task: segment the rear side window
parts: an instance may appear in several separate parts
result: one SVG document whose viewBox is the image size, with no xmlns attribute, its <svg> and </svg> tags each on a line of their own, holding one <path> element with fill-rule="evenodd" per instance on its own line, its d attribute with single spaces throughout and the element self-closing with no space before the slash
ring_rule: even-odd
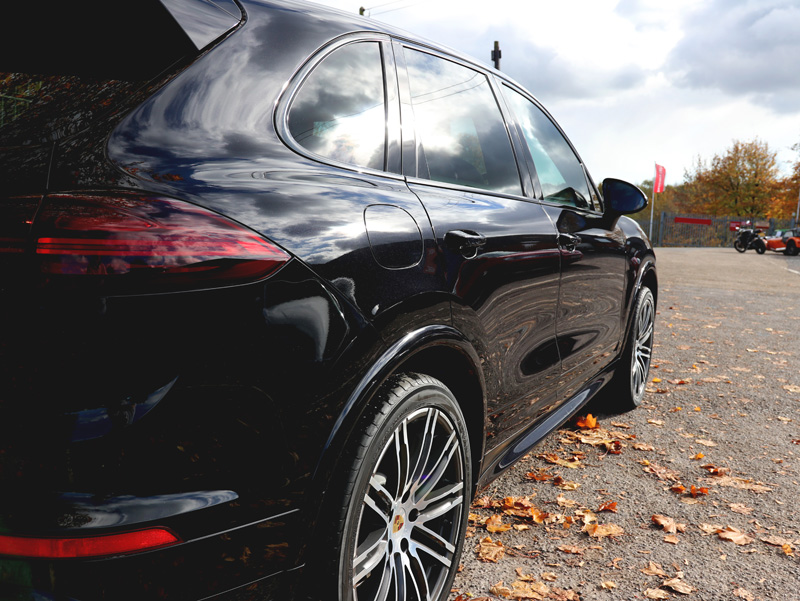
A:
<svg viewBox="0 0 800 601">
<path fill-rule="evenodd" d="M 499 108 L 486 76 L 482 73 L 445 59 L 405 47 L 405 55 L 416 127 L 423 146 L 430 179 L 437 181 L 518 195 L 522 194 L 520 179 L 507 131 Z"/>
<path fill-rule="evenodd" d="M 510 88 L 503 86 L 504 94 L 522 129 L 524 137 L 532 157 L 545 200 L 575 206 L 581 208 L 592 208 L 592 196 L 581 163 L 569 144 L 555 125 L 541 109 L 522 95 Z"/>
<path fill-rule="evenodd" d="M 301 85 L 288 112 L 289 132 L 296 142 L 313 153 L 342 163 L 383 170 L 386 140 L 386 113 L 381 49 L 379 42 L 357 42 L 336 49 L 316 66 Z"/>
</svg>

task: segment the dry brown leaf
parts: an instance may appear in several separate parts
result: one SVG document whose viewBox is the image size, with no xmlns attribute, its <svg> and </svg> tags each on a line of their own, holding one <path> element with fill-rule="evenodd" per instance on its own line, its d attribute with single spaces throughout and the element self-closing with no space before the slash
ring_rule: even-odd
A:
<svg viewBox="0 0 800 601">
<path fill-rule="evenodd" d="M 484 524 L 488 532 L 493 533 L 504 532 L 511 529 L 513 527 L 508 524 L 503 524 L 502 517 L 498 514 L 494 514 L 484 520 Z"/>
<path fill-rule="evenodd" d="M 563 490 L 568 491 L 573 491 L 580 487 L 580 484 L 575 482 L 565 480 L 559 476 L 553 480 L 553 485 Z"/>
<path fill-rule="evenodd" d="M 605 581 L 601 582 L 600 587 L 604 590 L 613 590 L 618 585 L 612 581 Z"/>
<path fill-rule="evenodd" d="M 793 540 L 777 536 L 772 535 L 770 536 L 760 538 L 760 540 L 770 545 L 781 547 L 788 544 L 789 545 L 793 545 Z"/>
<path fill-rule="evenodd" d="M 559 601 L 581 601 L 578 593 L 572 590 L 558 589 L 560 588 L 552 587 L 548 596 L 548 600 Z"/>
<path fill-rule="evenodd" d="M 674 470 L 648 462 L 648 464 L 643 468 L 645 472 L 654 474 L 659 480 L 666 481 L 674 481 L 676 482 L 680 480 L 680 476 L 678 472 Z"/>
<path fill-rule="evenodd" d="M 654 447 L 651 445 L 637 442 L 632 444 L 632 445 L 635 450 L 646 451 L 653 451 Z"/>
<path fill-rule="evenodd" d="M 494 595 L 509 598 L 511 597 L 512 592 L 511 588 L 508 587 L 503 584 L 503 581 L 500 581 L 491 587 L 490 586 L 489 592 Z"/>
<path fill-rule="evenodd" d="M 671 589 L 681 594 L 688 595 L 697 590 L 697 589 L 693 587 L 679 578 L 672 578 L 663 582 L 662 585 Z"/>
<path fill-rule="evenodd" d="M 574 457 L 570 460 L 566 460 L 561 458 L 555 453 L 543 453 L 536 456 L 550 463 L 573 469 L 581 468 L 583 466 L 578 459 Z"/>
<path fill-rule="evenodd" d="M 524 476 L 528 479 L 536 481 L 544 481 L 549 480 L 554 478 L 554 476 L 548 472 L 546 468 L 540 468 L 535 472 L 529 472 Z"/>
<path fill-rule="evenodd" d="M 548 595 L 550 591 L 549 587 L 542 582 L 530 582 L 516 581 L 512 583 L 512 597 L 515 599 L 543 599 Z"/>
<path fill-rule="evenodd" d="M 642 572 L 648 575 L 656 576 L 661 577 L 666 577 L 667 573 L 663 571 L 661 565 L 652 561 L 649 561 L 648 566 L 640 570 Z"/>
<path fill-rule="evenodd" d="M 715 534 L 723 530 L 723 526 L 719 525 L 702 523 L 699 527 L 705 535 Z"/>
<path fill-rule="evenodd" d="M 504 556 L 505 548 L 501 541 L 494 542 L 490 537 L 486 537 L 479 542 L 477 550 L 479 560 L 487 562 L 498 562 Z"/>
<path fill-rule="evenodd" d="M 558 550 L 568 554 L 582 554 L 585 548 L 580 547 L 572 545 L 563 545 L 558 547 Z"/>
<path fill-rule="evenodd" d="M 594 538 L 615 537 L 624 534 L 624 530 L 619 526 L 615 524 L 587 524 L 581 529 Z"/>
<path fill-rule="evenodd" d="M 669 534 L 664 537 L 664 542 L 677 545 L 680 541 L 676 534 Z"/>
<path fill-rule="evenodd" d="M 582 417 L 577 420 L 577 427 L 584 429 L 592 429 L 597 428 L 597 420 L 590 412 L 587 416 Z"/>
<path fill-rule="evenodd" d="M 718 537 L 723 540 L 731 541 L 740 546 L 750 544 L 755 540 L 741 531 L 733 527 L 728 526 L 718 533 Z"/>
<path fill-rule="evenodd" d="M 649 419 L 648 418 L 647 423 L 652 425 L 663 426 L 665 422 L 662 420 L 653 419 Z"/>
<path fill-rule="evenodd" d="M 800 393 L 800 386 L 794 385 L 784 385 L 783 388 L 789 392 L 792 393 Z"/>
<path fill-rule="evenodd" d="M 705 479 L 705 481 L 711 484 L 723 487 L 731 487 L 746 490 L 758 493 L 772 492 L 771 488 L 763 484 L 755 483 L 752 480 L 741 478 L 722 475 Z"/>
<path fill-rule="evenodd" d="M 605 511 L 617 513 L 617 502 L 611 501 L 610 500 L 605 502 L 599 507 L 597 511 L 600 512 Z"/>
<path fill-rule="evenodd" d="M 741 503 L 730 503 L 729 507 L 731 511 L 742 514 L 749 514 L 753 512 L 753 508 L 747 506 Z"/>
<path fill-rule="evenodd" d="M 685 532 L 686 524 L 680 523 L 667 516 L 656 514 L 651 517 L 652 522 L 662 527 L 665 532 L 669 534 L 674 534 L 678 532 Z"/>
<path fill-rule="evenodd" d="M 654 599 L 658 600 L 671 599 L 671 595 L 665 591 L 658 589 L 645 589 L 644 596 L 648 599 Z"/>
<path fill-rule="evenodd" d="M 554 582 L 557 578 L 557 574 L 553 572 L 543 572 L 541 576 L 542 580 L 549 582 Z"/>
<path fill-rule="evenodd" d="M 755 597 L 754 594 L 741 587 L 739 587 L 733 591 L 733 595 L 742 599 L 746 601 L 755 601 Z"/>
<path fill-rule="evenodd" d="M 696 441 L 695 442 L 704 446 L 710 447 L 714 447 L 719 446 L 714 442 L 710 440 L 702 439 L 696 439 Z"/>
</svg>

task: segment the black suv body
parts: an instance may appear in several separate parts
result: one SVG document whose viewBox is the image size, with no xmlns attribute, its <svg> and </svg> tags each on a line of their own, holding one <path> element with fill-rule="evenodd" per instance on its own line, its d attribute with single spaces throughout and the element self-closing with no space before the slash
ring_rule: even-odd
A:
<svg viewBox="0 0 800 601">
<path fill-rule="evenodd" d="M 374 22 L 294 0 L 275 2 L 166 0 L 103 6 L 104 30 L 69 6 L 48 17 L 44 33 L 59 50 L 44 60 L 25 52 L 27 39 L 3 57 L 0 186 L 0 598 L 57 600 L 250 598 L 445 599 L 451 588 L 472 495 L 593 398 L 607 392 L 609 410 L 631 408 L 641 401 L 649 367 L 657 284 L 653 249 L 638 225 L 621 215 L 642 209 L 647 199 L 631 185 L 607 178 L 601 195 L 572 145 L 534 97 L 506 76 L 457 53 Z"/>
</svg>

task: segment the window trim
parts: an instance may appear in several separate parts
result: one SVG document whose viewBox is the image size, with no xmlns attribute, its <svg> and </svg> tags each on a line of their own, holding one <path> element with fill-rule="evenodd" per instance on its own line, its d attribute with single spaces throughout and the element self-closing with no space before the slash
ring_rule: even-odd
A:
<svg viewBox="0 0 800 601">
<path fill-rule="evenodd" d="M 389 171 L 393 145 L 399 143 L 399 133 L 397 129 L 399 118 L 399 107 L 395 106 L 399 102 L 397 92 L 391 97 L 392 91 L 396 92 L 396 78 L 394 74 L 394 62 L 390 46 L 391 38 L 386 35 L 371 32 L 344 35 L 327 43 L 311 55 L 301 67 L 294 72 L 276 101 L 274 112 L 274 124 L 278 136 L 285 145 L 298 154 L 316 162 L 357 173 L 377 175 L 403 181 L 402 174 Z M 324 59 L 342 47 L 359 42 L 377 42 L 379 46 L 383 76 L 385 134 L 384 139 L 384 165 L 382 170 L 344 162 L 312 152 L 294 139 L 289 130 L 289 113 L 295 98 L 310 74 Z"/>
</svg>

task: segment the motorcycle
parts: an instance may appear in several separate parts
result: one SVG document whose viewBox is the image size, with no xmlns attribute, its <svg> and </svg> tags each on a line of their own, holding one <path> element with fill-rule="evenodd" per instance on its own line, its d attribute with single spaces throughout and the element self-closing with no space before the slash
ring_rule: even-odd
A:
<svg viewBox="0 0 800 601">
<path fill-rule="evenodd" d="M 737 228 L 737 235 L 733 245 L 738 252 L 743 253 L 749 249 L 754 249 L 759 254 L 764 254 L 766 250 L 766 246 L 760 232 L 756 231 L 755 229 L 743 228 Z"/>
</svg>

